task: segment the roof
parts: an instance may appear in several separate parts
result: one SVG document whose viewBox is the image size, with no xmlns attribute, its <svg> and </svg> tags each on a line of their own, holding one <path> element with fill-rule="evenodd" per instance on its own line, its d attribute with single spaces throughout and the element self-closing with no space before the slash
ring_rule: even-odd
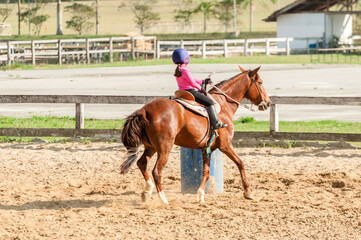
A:
<svg viewBox="0 0 361 240">
<path fill-rule="evenodd" d="M 288 5 L 276 11 L 270 15 L 270 16 L 263 20 L 267 22 L 277 21 L 277 17 L 283 14 L 291 13 L 308 12 L 320 12 L 329 8 L 341 2 L 338 0 L 296 0 L 295 2 Z"/>
</svg>

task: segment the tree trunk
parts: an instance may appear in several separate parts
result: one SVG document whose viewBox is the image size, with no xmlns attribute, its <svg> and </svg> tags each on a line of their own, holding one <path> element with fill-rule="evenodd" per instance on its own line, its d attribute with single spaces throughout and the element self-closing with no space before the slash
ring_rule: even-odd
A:
<svg viewBox="0 0 361 240">
<path fill-rule="evenodd" d="M 253 2 L 254 1 L 250 0 L 250 5 L 249 3 L 250 7 L 250 32 L 254 31 L 253 30 Z"/>
<path fill-rule="evenodd" d="M 206 13 L 204 13 L 204 24 L 203 31 L 205 34 L 207 30 L 206 19 Z"/>
<path fill-rule="evenodd" d="M 96 6 L 95 4 L 96 16 L 96 35 L 100 34 L 99 33 L 99 18 L 98 7 L 99 3 L 98 5 L 98 0 L 95 1 Z"/>
<path fill-rule="evenodd" d="M 18 35 L 21 35 L 21 16 L 20 18 L 21 12 L 21 0 L 18 0 Z"/>
<path fill-rule="evenodd" d="M 59 35 L 63 35 L 62 22 L 62 11 L 61 2 L 62 4 L 61 0 L 58 0 L 57 7 L 57 33 L 55 34 Z"/>
</svg>

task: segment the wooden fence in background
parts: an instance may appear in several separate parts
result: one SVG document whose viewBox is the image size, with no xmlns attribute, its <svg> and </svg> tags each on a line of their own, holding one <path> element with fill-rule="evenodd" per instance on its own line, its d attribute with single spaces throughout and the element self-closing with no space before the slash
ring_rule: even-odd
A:
<svg viewBox="0 0 361 240">
<path fill-rule="evenodd" d="M 191 56 L 201 56 L 202 58 L 222 56 L 225 57 L 240 56 L 241 55 L 246 56 L 261 53 L 267 56 L 274 54 L 281 54 L 290 55 L 291 51 L 298 52 L 305 52 L 310 53 L 315 50 L 318 50 L 322 39 L 318 38 L 274 38 L 240 39 L 206 40 L 189 41 L 187 40 L 173 41 L 159 41 L 153 36 L 147 37 L 118 37 L 96 38 L 72 39 L 39 40 L 23 41 L 0 41 L 0 62 L 10 65 L 16 62 L 36 64 L 45 62 L 58 64 L 69 63 L 82 63 L 86 64 L 93 63 L 120 61 L 131 59 L 146 58 L 155 58 L 170 57 L 173 51 L 178 48 L 185 48 Z M 304 41 L 305 49 L 291 49 L 291 42 Z M 311 46 L 316 49 L 311 50 Z"/>
<path fill-rule="evenodd" d="M 33 66 L 43 58 L 54 59 L 56 63 L 61 64 L 68 61 L 88 64 L 96 61 L 106 55 L 108 56 L 108 61 L 113 62 L 114 54 L 118 53 L 121 58 L 125 55 L 129 58 L 135 59 L 139 58 L 139 54 L 155 56 L 156 37 L 150 36 L 152 37 L 120 37 L 98 38 L 74 39 L 44 40 L 18 41 L 6 41 L 7 58 L 6 59 L 8 66 L 16 62 L 24 62 L 30 60 Z"/>
<path fill-rule="evenodd" d="M 171 56 L 173 51 L 177 48 L 184 48 L 188 51 L 190 55 L 198 55 L 203 57 L 201 58 L 207 58 L 207 56 L 222 56 L 226 57 L 244 55 L 244 56 L 251 55 L 255 53 L 264 53 L 268 56 L 272 54 L 283 53 L 289 56 L 291 51 L 290 42 L 293 41 L 293 38 L 260 38 L 258 39 L 235 39 L 213 40 L 187 41 L 182 40 L 178 41 L 157 41 L 156 53 L 156 57 L 158 58 Z M 279 48 L 278 45 L 279 42 L 284 42 L 286 47 L 284 48 Z"/>
<path fill-rule="evenodd" d="M 46 137 L 72 137 L 76 136 L 87 137 L 119 137 L 121 133 L 121 129 L 84 129 L 84 104 L 144 104 L 157 98 L 172 98 L 172 96 L 106 96 L 84 95 L 0 95 L 0 104 L 15 103 L 62 103 L 75 104 L 75 109 L 76 123 L 74 129 L 64 128 L 0 128 L 0 136 Z M 361 97 L 301 97 L 303 96 L 289 97 L 271 96 L 272 103 L 270 111 L 270 131 L 264 132 L 235 132 L 233 140 L 236 142 L 242 139 L 247 139 L 252 138 L 268 140 L 270 139 L 304 140 L 335 141 L 346 141 L 361 142 L 361 134 L 343 133 L 313 133 L 291 132 L 279 132 L 278 123 L 279 120 L 277 107 L 279 104 L 312 105 L 342 105 L 361 106 Z M 249 103 L 247 100 L 242 103 Z"/>
</svg>

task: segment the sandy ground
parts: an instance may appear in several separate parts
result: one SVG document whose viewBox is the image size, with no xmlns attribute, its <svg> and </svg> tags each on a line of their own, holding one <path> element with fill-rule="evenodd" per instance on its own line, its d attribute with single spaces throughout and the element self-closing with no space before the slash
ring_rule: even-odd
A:
<svg viewBox="0 0 361 240">
<path fill-rule="evenodd" d="M 206 205 L 198 205 L 195 194 L 180 194 L 180 173 L 179 150 L 175 146 L 163 176 L 166 196 L 170 202 L 170 206 L 162 206 L 155 194 L 149 202 L 142 203 L 140 195 L 145 182 L 136 166 L 125 176 L 119 174 L 119 167 L 125 150 L 117 143 L 93 143 L 41 144 L 0 144 L 0 239 L 248 239 L 361 239 L 361 150 L 353 149 L 301 148 L 249 148 L 237 149 L 238 154 L 244 159 L 249 180 L 255 196 L 255 200 L 244 200 L 239 173 L 232 161 L 225 158 L 224 163 L 225 190 L 223 194 L 206 194 Z M 153 168 L 154 157 L 150 163 Z"/>
</svg>

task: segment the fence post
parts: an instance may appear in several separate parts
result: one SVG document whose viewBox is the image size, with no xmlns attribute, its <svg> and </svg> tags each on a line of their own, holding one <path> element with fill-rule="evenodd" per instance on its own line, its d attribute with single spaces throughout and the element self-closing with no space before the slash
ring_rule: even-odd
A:
<svg viewBox="0 0 361 240">
<path fill-rule="evenodd" d="M 157 47 L 156 49 L 157 43 L 156 45 L 157 42 L 156 37 L 154 37 L 153 42 L 154 52 L 153 59 L 155 59 L 157 54 Z"/>
<path fill-rule="evenodd" d="M 202 58 L 205 59 L 206 57 L 206 43 L 204 40 L 202 43 Z"/>
<path fill-rule="evenodd" d="M 87 64 L 90 64 L 90 57 L 89 46 L 90 48 L 89 44 L 89 40 L 90 39 L 86 38 L 86 60 Z"/>
<path fill-rule="evenodd" d="M 310 42 L 309 44 L 310 41 L 309 40 L 311 39 L 307 38 L 306 42 L 307 46 L 306 44 L 307 54 L 311 53 L 310 52 Z"/>
<path fill-rule="evenodd" d="M 10 65 L 12 64 L 11 59 L 11 41 L 8 41 L 7 44 L 7 64 Z"/>
<path fill-rule="evenodd" d="M 58 64 L 61 65 L 62 65 L 62 43 L 60 38 L 58 41 Z"/>
<path fill-rule="evenodd" d="M 266 46 L 265 50 L 266 56 L 269 56 L 270 54 L 270 48 L 269 50 L 270 46 L 270 42 L 268 38 L 266 38 Z"/>
<path fill-rule="evenodd" d="M 288 37 L 286 40 L 286 53 L 288 57 L 290 54 L 290 40 Z"/>
<path fill-rule="evenodd" d="M 224 40 L 224 57 L 227 58 L 228 56 L 228 44 L 227 40 Z"/>
<path fill-rule="evenodd" d="M 36 64 L 35 57 L 35 47 L 34 40 L 31 40 L 31 46 L 32 60 L 32 65 L 35 65 Z"/>
<path fill-rule="evenodd" d="M 134 37 L 131 37 L 131 52 L 132 60 L 135 60 L 135 44 Z"/>
<path fill-rule="evenodd" d="M 278 108 L 277 104 L 271 104 L 270 113 L 270 132 L 278 132 L 279 130 L 279 123 Z"/>
<path fill-rule="evenodd" d="M 244 42 L 244 56 L 247 56 L 248 48 L 248 39 L 245 39 Z"/>
<path fill-rule="evenodd" d="M 156 49 L 156 56 L 158 60 L 160 57 L 160 42 L 161 41 L 157 40 L 157 42 L 156 46 L 157 44 Z"/>
<path fill-rule="evenodd" d="M 113 37 L 110 37 L 109 40 L 109 60 L 112 64 L 113 60 Z"/>
<path fill-rule="evenodd" d="M 180 48 L 184 48 L 184 41 L 182 40 L 180 40 Z"/>
<path fill-rule="evenodd" d="M 78 129 L 83 129 L 84 127 L 84 104 L 82 103 L 76 103 L 76 113 L 75 111 L 76 124 L 75 128 Z"/>
</svg>

